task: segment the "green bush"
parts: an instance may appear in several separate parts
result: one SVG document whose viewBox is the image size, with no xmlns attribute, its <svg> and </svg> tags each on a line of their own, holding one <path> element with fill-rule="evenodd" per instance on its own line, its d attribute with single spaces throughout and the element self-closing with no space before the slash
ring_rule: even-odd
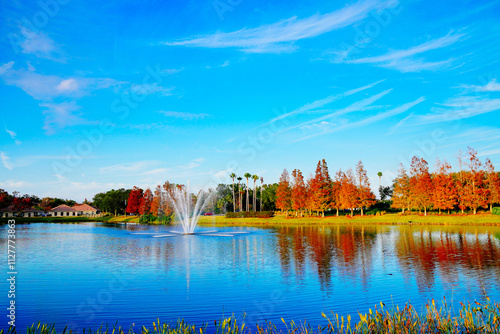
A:
<svg viewBox="0 0 500 334">
<path fill-rule="evenodd" d="M 243 211 L 239 212 L 227 212 L 225 215 L 226 218 L 269 218 L 274 216 L 274 212 L 272 211 L 252 212 L 253 211 L 246 212 L 248 211 Z"/>
<path fill-rule="evenodd" d="M 172 215 L 168 216 L 164 216 L 166 215 L 156 217 L 152 214 L 147 214 L 145 215 L 141 215 L 139 219 L 139 223 L 142 224 L 149 224 L 147 223 L 154 224 L 169 224 L 171 223 L 173 219 Z"/>
<path fill-rule="evenodd" d="M 492 213 L 496 215 L 500 215 L 500 207 L 495 207 L 492 209 Z"/>
</svg>

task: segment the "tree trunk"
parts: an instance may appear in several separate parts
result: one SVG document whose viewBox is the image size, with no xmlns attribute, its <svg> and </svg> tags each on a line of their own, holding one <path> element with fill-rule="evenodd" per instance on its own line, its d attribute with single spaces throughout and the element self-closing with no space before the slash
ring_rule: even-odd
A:
<svg viewBox="0 0 500 334">
<path fill-rule="evenodd" d="M 477 211 L 477 208 L 474 208 L 473 210 L 473 214 L 476 215 Z"/>
<path fill-rule="evenodd" d="M 359 208 L 361 209 L 361 216 L 363 216 L 363 207 Z"/>
<path fill-rule="evenodd" d="M 427 211 L 425 207 L 424 209 L 424 216 L 428 215 L 427 214 Z"/>
<path fill-rule="evenodd" d="M 353 208 L 351 208 L 351 217 L 353 217 Z"/>
<path fill-rule="evenodd" d="M 325 217 L 324 210 L 322 212 L 322 218 L 324 218 Z"/>
<path fill-rule="evenodd" d="M 493 205 L 494 204 L 490 203 L 490 211 L 492 214 L 493 210 Z"/>
<path fill-rule="evenodd" d="M 340 209 L 336 208 L 336 215 L 338 218 L 339 214 L 339 210 Z"/>
<path fill-rule="evenodd" d="M 439 215 L 441 215 L 441 208 L 439 208 Z"/>
</svg>

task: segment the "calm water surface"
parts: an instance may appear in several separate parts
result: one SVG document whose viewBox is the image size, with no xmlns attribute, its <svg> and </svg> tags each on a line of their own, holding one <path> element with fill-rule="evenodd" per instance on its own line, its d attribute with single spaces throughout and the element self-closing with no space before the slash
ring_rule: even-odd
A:
<svg viewBox="0 0 500 334">
<path fill-rule="evenodd" d="M 281 324 L 280 318 L 307 321 L 314 324 L 325 323 L 320 313 L 356 314 L 367 310 L 382 301 L 387 305 L 403 305 L 410 300 L 419 310 L 430 298 L 440 300 L 444 297 L 455 305 L 460 301 L 471 300 L 484 301 L 487 296 L 500 302 L 500 227 L 381 226 L 283 227 L 278 228 L 200 227 L 196 231 L 246 232 L 229 237 L 201 235 L 153 238 L 151 234 L 131 234 L 136 233 L 163 233 L 180 227 L 94 224 L 17 224 L 17 324 L 20 328 L 37 321 L 57 324 L 61 328 L 68 323 L 72 328 L 93 327 L 106 323 L 128 327 L 132 324 L 149 326 L 157 319 L 168 322 L 182 318 L 193 324 L 204 324 L 233 314 L 251 326 L 266 319 Z M 0 285 L 3 305 L 7 305 L 7 283 L 4 279 Z M 0 227 L 2 235 L 7 235 L 6 225 Z M 1 238 L 2 249 L 6 249 L 6 239 Z M 3 273 L 7 272 L 6 261 L 2 261 Z M 7 326 L 4 318 L 0 326 Z"/>
</svg>

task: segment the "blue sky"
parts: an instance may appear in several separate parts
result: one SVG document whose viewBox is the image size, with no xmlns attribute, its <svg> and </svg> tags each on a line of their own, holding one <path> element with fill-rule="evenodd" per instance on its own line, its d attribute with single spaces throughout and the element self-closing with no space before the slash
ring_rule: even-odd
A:
<svg viewBox="0 0 500 334">
<path fill-rule="evenodd" d="M 196 189 L 231 180 L 226 176 L 232 171 L 242 176 L 246 171 L 264 177 L 264 183 L 277 182 L 282 170 L 300 168 L 306 176 L 314 172 L 317 161 L 325 157 L 332 173 L 340 168 L 348 169 L 361 159 L 367 168 L 373 188 L 378 186 L 377 172 L 383 172 L 382 184 L 389 185 L 402 161 L 407 167 L 413 155 L 422 156 L 433 167 L 438 157 L 456 165 L 456 154 L 470 145 L 478 150 L 482 160 L 488 156 L 498 168 L 500 164 L 500 42 L 500 1 L 354 1 L 350 2 L 213 0 L 207 1 L 108 1 L 44 0 L 40 2 L 3 1 L 1 13 L 0 93 L 2 97 L 0 133 L 0 188 L 24 193 L 81 200 L 115 187 L 152 186 L 165 182 L 191 183 Z"/>
</svg>

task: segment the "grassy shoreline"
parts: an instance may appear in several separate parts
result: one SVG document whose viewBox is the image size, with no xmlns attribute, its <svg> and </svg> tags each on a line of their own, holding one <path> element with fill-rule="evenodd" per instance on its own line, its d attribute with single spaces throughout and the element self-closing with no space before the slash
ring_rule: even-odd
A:
<svg viewBox="0 0 500 334">
<path fill-rule="evenodd" d="M 475 215 L 408 215 L 388 214 L 380 216 L 342 216 L 338 217 L 332 216 L 328 216 L 324 218 L 316 217 L 290 218 L 280 215 L 269 218 L 227 218 L 223 216 L 201 216 L 199 220 L 199 225 L 224 226 L 250 226 L 283 225 L 361 225 L 365 224 L 384 225 L 406 225 L 410 224 L 433 225 L 487 225 L 500 226 L 500 216 L 487 213 L 482 213 Z M 121 223 L 139 223 L 139 216 L 109 216 L 92 218 L 82 217 L 38 217 L 26 218 L 22 217 L 8 218 L 0 218 L 0 224 L 7 223 L 9 219 L 15 219 L 16 223 L 34 223 L 38 222 L 49 223 L 67 223 L 90 222 Z"/>
<path fill-rule="evenodd" d="M 368 224 L 393 225 L 421 224 L 430 225 L 487 225 L 500 226 L 500 216 L 487 213 L 484 214 L 470 215 L 430 215 L 426 216 L 420 215 L 408 215 L 388 214 L 380 216 L 356 216 L 352 217 L 346 216 L 328 216 L 324 218 L 316 217 L 290 218 L 279 215 L 269 218 L 226 218 L 223 216 L 206 216 L 200 217 L 199 224 L 204 225 L 229 226 L 250 226 L 273 225 L 347 225 L 351 224 L 356 225 Z"/>
<path fill-rule="evenodd" d="M 213 325 L 206 324 L 199 326 L 189 324 L 181 320 L 169 323 L 153 322 L 152 327 L 139 326 L 121 327 L 116 324 L 112 327 L 104 325 L 99 328 L 75 330 L 66 328 L 62 331 L 56 331 L 55 325 L 41 324 L 34 324 L 25 331 L 29 334 L 86 333 L 113 334 L 132 334 L 136 333 L 147 334 L 206 334 L 210 333 L 231 334 L 248 334 L 252 333 L 285 334 L 328 333 L 343 334 L 374 333 L 500 333 L 500 304 L 489 301 L 482 304 L 475 302 L 462 303 L 459 312 L 454 312 L 445 300 L 438 306 L 433 299 L 419 312 L 409 303 L 401 308 L 397 307 L 387 308 L 382 302 L 374 308 L 363 314 L 359 313 L 359 321 L 352 321 L 353 315 L 342 316 L 338 314 L 321 315 L 325 318 L 325 325 L 311 324 L 304 322 L 295 323 L 292 319 L 286 321 L 281 317 L 281 323 L 276 324 L 269 322 L 258 325 L 256 329 L 250 329 L 244 322 L 231 317 L 215 321 Z M 0 334 L 15 333 L 16 329 L 12 327 L 8 330 L 0 330 Z"/>
</svg>

